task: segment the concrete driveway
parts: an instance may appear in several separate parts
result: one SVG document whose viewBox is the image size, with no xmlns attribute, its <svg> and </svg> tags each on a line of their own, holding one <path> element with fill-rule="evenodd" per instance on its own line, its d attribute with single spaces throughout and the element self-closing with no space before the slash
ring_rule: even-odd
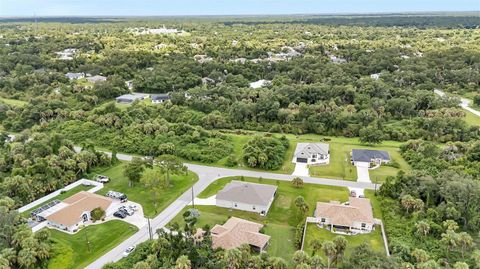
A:
<svg viewBox="0 0 480 269">
<path fill-rule="evenodd" d="M 369 175 L 369 168 L 367 167 L 356 166 L 357 172 L 357 181 L 360 182 L 366 182 L 371 183 L 371 181 Z"/>
<path fill-rule="evenodd" d="M 305 163 L 296 163 L 294 173 L 293 171 L 292 175 L 297 176 L 309 176 L 309 172 L 308 165 Z"/>
<path fill-rule="evenodd" d="M 144 216 L 143 209 L 141 205 L 137 203 L 130 201 L 129 201 L 125 203 L 120 203 L 119 201 L 115 201 L 109 209 L 109 212 L 106 212 L 107 218 L 106 216 L 106 220 L 114 220 L 112 219 L 122 220 L 139 228 L 139 229 L 147 225 L 147 220 Z M 132 216 L 128 216 L 123 219 L 118 218 L 113 216 L 113 213 L 117 211 L 119 207 L 123 206 L 128 207 L 131 205 L 136 205 L 138 209 Z"/>
</svg>

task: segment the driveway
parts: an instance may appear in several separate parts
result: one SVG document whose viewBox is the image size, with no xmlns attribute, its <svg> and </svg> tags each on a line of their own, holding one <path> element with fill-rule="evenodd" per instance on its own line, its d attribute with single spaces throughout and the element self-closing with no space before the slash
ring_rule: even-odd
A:
<svg viewBox="0 0 480 269">
<path fill-rule="evenodd" d="M 371 183 L 371 181 L 369 175 L 369 168 L 367 167 L 356 166 L 357 172 L 357 182 L 360 182 Z"/>
<path fill-rule="evenodd" d="M 216 205 L 216 195 L 214 195 L 207 198 L 195 198 L 194 200 L 194 204 L 197 205 Z M 190 205 L 192 205 L 191 201 L 189 204 Z"/>
<path fill-rule="evenodd" d="M 297 176 L 309 176 L 309 172 L 308 165 L 307 163 L 296 163 L 294 173 L 293 171 L 292 175 Z"/>
<path fill-rule="evenodd" d="M 112 219 L 120 220 L 124 221 L 130 224 L 134 225 L 139 228 L 139 229 L 143 227 L 147 224 L 147 220 L 144 216 L 143 209 L 141 205 L 137 203 L 130 201 L 129 201 L 125 203 L 120 203 L 119 201 L 115 201 L 106 213 L 107 217 L 106 216 L 106 220 L 114 220 Z M 123 206 L 128 207 L 131 205 L 135 205 L 138 209 L 132 216 L 128 216 L 123 219 L 119 219 L 119 218 L 113 216 L 113 213 L 117 211 L 119 207 Z"/>
</svg>

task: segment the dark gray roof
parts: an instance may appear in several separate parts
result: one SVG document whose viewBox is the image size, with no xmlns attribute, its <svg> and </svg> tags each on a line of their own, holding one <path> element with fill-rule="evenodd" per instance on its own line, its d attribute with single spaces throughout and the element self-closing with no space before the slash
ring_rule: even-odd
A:
<svg viewBox="0 0 480 269">
<path fill-rule="evenodd" d="M 151 95 L 151 99 L 154 100 L 169 100 L 170 98 L 171 97 L 167 94 L 154 94 L 156 95 Z"/>
<path fill-rule="evenodd" d="M 390 156 L 388 152 L 387 151 L 379 150 L 359 149 L 352 149 L 352 159 L 355 163 L 356 161 L 363 162 L 370 162 L 374 159 L 381 159 L 385 161 L 389 161 L 390 160 Z"/>
<path fill-rule="evenodd" d="M 216 194 L 216 199 L 225 200 L 235 202 L 250 204 L 262 206 L 268 206 L 277 189 L 277 186 L 237 181 L 234 180 L 227 184 L 221 191 Z"/>
</svg>

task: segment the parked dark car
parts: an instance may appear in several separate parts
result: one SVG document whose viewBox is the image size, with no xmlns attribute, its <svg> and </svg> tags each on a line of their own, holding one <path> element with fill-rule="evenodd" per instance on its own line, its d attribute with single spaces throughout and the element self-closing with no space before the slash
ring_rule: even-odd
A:
<svg viewBox="0 0 480 269">
<path fill-rule="evenodd" d="M 113 214 L 116 218 L 117 217 L 123 219 L 127 216 L 127 214 L 121 210 L 118 211 Z"/>
</svg>

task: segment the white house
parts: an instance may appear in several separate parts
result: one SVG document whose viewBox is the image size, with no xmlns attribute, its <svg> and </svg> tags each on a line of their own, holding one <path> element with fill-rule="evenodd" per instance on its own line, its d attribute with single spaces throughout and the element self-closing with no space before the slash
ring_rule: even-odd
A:
<svg viewBox="0 0 480 269">
<path fill-rule="evenodd" d="M 85 73 L 82 72 L 78 73 L 74 73 L 70 72 L 65 74 L 65 77 L 69 78 L 71 80 L 77 79 L 81 79 L 85 77 Z"/>
<path fill-rule="evenodd" d="M 328 164 L 330 155 L 329 152 L 329 144 L 321 143 L 297 143 L 296 149 L 292 161 L 294 163 L 318 164 Z"/>
<path fill-rule="evenodd" d="M 380 77 L 380 73 L 374 73 L 376 74 L 371 74 L 370 77 L 375 80 L 378 80 Z"/>
<path fill-rule="evenodd" d="M 216 206 L 241 210 L 245 211 L 256 212 L 262 215 L 266 215 L 274 199 L 277 188 L 277 186 L 237 181 L 234 180 L 229 183 L 220 191 L 216 194 Z"/>
<path fill-rule="evenodd" d="M 263 79 L 257 81 L 249 83 L 250 88 L 256 89 L 259 88 L 263 87 L 268 86 L 271 84 L 271 81 Z"/>
<path fill-rule="evenodd" d="M 324 227 L 334 232 L 355 233 L 366 233 L 371 232 L 374 228 L 374 221 L 372 207 L 369 199 L 350 197 L 349 199 L 349 203 L 342 204 L 337 201 L 332 201 L 329 203 L 318 202 L 314 215 L 315 222 Z"/>
<path fill-rule="evenodd" d="M 151 97 L 151 101 L 154 105 L 155 104 L 163 103 L 171 99 L 169 95 L 167 94 L 152 94 Z"/>
<path fill-rule="evenodd" d="M 388 152 L 386 151 L 380 150 L 358 149 L 352 149 L 352 156 L 351 154 L 352 160 L 352 164 L 358 167 L 364 167 L 369 168 L 371 163 L 373 163 L 377 165 L 379 165 L 383 163 L 388 163 L 390 160 L 390 156 Z"/>
</svg>

